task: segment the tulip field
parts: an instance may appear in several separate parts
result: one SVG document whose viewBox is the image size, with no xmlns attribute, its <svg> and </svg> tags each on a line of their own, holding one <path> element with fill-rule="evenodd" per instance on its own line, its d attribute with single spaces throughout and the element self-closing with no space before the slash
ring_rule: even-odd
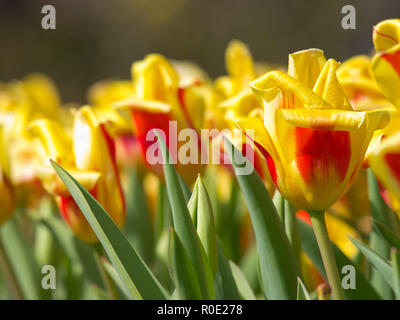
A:
<svg viewBox="0 0 400 320">
<path fill-rule="evenodd" d="M 87 100 L 84 105 L 62 102 L 59 89 L 47 74 L 35 73 L 0 83 L 0 299 L 34 300 L 400 300 L 400 19 L 386 19 L 371 27 L 371 51 L 339 62 L 317 47 L 289 53 L 287 66 L 255 62 L 248 45 L 238 40 L 231 40 L 225 50 L 226 74 L 213 79 L 196 63 L 170 59 L 161 54 L 149 53 L 141 60 L 132 62 L 131 79 L 98 81 L 87 89 Z"/>
</svg>

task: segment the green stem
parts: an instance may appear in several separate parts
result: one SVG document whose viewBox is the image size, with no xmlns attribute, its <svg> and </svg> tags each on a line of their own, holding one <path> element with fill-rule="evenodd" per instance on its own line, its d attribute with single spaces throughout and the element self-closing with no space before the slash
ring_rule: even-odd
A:
<svg viewBox="0 0 400 320">
<path fill-rule="evenodd" d="M 311 211 L 310 214 L 312 224 L 322 258 L 326 272 L 329 284 L 332 290 L 333 296 L 335 300 L 344 300 L 344 293 L 343 289 L 341 285 L 341 281 L 335 259 L 333 251 L 328 234 L 326 227 L 325 220 L 325 213 L 322 211 Z"/>
<path fill-rule="evenodd" d="M 102 250 L 98 246 L 94 246 L 94 257 L 100 273 L 103 283 L 108 294 L 111 300 L 119 300 L 119 295 L 117 289 L 112 280 L 105 269 L 102 260 Z"/>
<path fill-rule="evenodd" d="M 17 279 L 7 255 L 6 251 L 4 248 L 0 237 L 0 265 L 1 269 L 3 269 L 5 277 L 5 279 L 8 283 L 11 290 L 16 300 L 23 300 L 24 298 L 22 291 L 20 287 Z"/>
</svg>

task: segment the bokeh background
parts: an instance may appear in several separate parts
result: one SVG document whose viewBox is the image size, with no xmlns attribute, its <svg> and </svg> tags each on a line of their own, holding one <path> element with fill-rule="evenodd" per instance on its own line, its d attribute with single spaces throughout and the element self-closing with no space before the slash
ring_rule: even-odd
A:
<svg viewBox="0 0 400 320">
<path fill-rule="evenodd" d="M 327 56 L 342 61 L 354 54 L 369 53 L 372 47 L 371 27 L 382 19 L 400 17 L 400 0 L 218 0 L 0 0 L 0 81 L 20 78 L 32 71 L 44 72 L 55 80 L 64 102 L 86 103 L 86 89 L 96 81 L 103 79 L 128 79 L 130 75 L 130 65 L 134 60 L 141 59 L 148 53 L 157 52 L 174 59 L 191 60 L 199 64 L 213 77 L 225 73 L 224 50 L 230 39 L 237 38 L 248 44 L 256 60 L 286 65 L 288 53 L 311 47 L 323 48 Z M 343 30 L 341 26 L 341 8 L 348 3 L 354 5 L 357 13 L 357 30 Z M 41 25 L 41 7 L 46 4 L 53 4 L 56 9 L 57 30 L 42 30 Z"/>
</svg>

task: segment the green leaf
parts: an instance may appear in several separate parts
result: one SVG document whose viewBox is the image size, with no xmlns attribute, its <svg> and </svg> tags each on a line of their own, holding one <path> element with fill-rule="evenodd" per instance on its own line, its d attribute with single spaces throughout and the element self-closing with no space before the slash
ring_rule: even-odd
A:
<svg viewBox="0 0 400 320">
<path fill-rule="evenodd" d="M 170 154 L 164 141 L 157 130 L 155 130 L 158 142 L 164 161 L 163 169 L 167 188 L 168 195 L 172 212 L 174 229 L 182 243 L 195 270 L 198 277 L 202 294 L 204 299 L 214 299 L 213 276 L 207 262 L 204 258 L 202 245 L 196 231 L 183 194 L 181 184 L 177 173 L 174 166 L 171 161 Z"/>
<path fill-rule="evenodd" d="M 375 220 L 372 220 L 372 223 L 373 227 L 390 245 L 395 247 L 400 250 L 400 238 L 396 235 L 388 228 L 379 222 Z"/>
<path fill-rule="evenodd" d="M 225 146 L 230 156 L 235 173 L 248 207 L 250 214 L 257 243 L 260 260 L 261 273 L 264 286 L 265 294 L 268 299 L 296 299 L 297 291 L 296 281 L 299 271 L 294 252 L 285 233 L 282 223 L 277 213 L 267 190 L 264 184 L 254 169 L 249 175 L 242 175 L 240 171 L 240 163 L 251 166 L 245 157 L 225 138 Z"/>
<path fill-rule="evenodd" d="M 279 191 L 275 191 L 273 198 L 273 203 L 280 218 L 283 223 L 284 220 L 285 202 L 285 200 Z"/>
<path fill-rule="evenodd" d="M 102 263 L 107 274 L 113 283 L 118 289 L 118 293 L 120 297 L 122 296 L 126 299 L 130 299 L 130 295 L 127 291 L 120 278 L 117 271 L 115 269 L 109 262 L 102 258 L 101 263 Z M 140 299 L 141 301 L 141 297 L 139 292 L 136 292 L 136 296 L 138 300 Z"/>
<path fill-rule="evenodd" d="M 350 239 L 353 243 L 363 254 L 366 258 L 379 273 L 389 286 L 393 289 L 393 271 L 391 266 L 385 260 L 385 259 L 368 247 L 360 242 L 350 237 L 349 236 Z"/>
<path fill-rule="evenodd" d="M 161 235 L 166 232 L 169 237 L 169 229 L 172 225 L 172 215 L 170 205 L 166 188 L 164 183 L 159 183 L 158 197 L 157 204 L 157 209 L 155 225 L 155 239 L 158 240 Z"/>
<path fill-rule="evenodd" d="M 356 273 L 356 289 L 344 290 L 346 300 L 376 300 L 381 298 L 368 281 L 362 272 L 354 264 L 337 246 L 332 243 L 334 253 L 339 272 L 340 273 L 344 265 L 351 265 L 355 267 Z M 302 242 L 302 248 L 306 254 L 310 259 L 323 277 L 327 279 L 323 262 L 319 251 L 318 246 L 312 227 L 302 220 L 298 218 L 298 224 Z"/>
<path fill-rule="evenodd" d="M 198 201 L 198 195 L 197 180 L 196 183 L 193 189 L 193 191 L 187 203 L 187 206 L 192 219 L 193 225 L 194 223 L 195 229 L 197 226 L 197 219 Z"/>
<path fill-rule="evenodd" d="M 48 290 L 41 290 L 41 271 L 34 258 L 33 252 L 26 241 L 22 236 L 17 223 L 17 215 L 14 215 L 14 217 L 3 225 L 1 227 L 1 233 L 0 231 L 1 241 L 7 255 L 25 299 L 34 300 L 32 299 L 48 298 Z"/>
<path fill-rule="evenodd" d="M 217 244 L 216 231 L 214 221 L 214 217 L 213 210 L 209 196 L 200 176 L 199 176 L 197 180 L 195 185 L 193 194 L 197 195 L 197 208 L 194 209 L 196 219 L 194 223 L 196 227 L 198 235 L 203 246 L 209 261 L 214 277 L 217 271 L 218 256 L 217 249 Z"/>
<path fill-rule="evenodd" d="M 256 298 L 245 276 L 238 266 L 230 260 L 226 258 L 220 246 L 218 246 L 218 268 L 216 277 L 215 282 L 216 298 L 220 300 L 255 300 Z"/>
<path fill-rule="evenodd" d="M 180 182 L 184 198 L 186 203 L 188 202 L 191 195 L 191 192 L 189 188 L 183 179 L 180 175 L 178 175 Z"/>
<path fill-rule="evenodd" d="M 94 272 L 88 270 L 84 273 L 79 253 L 76 248 L 75 241 L 76 238 L 73 233 L 62 220 L 52 215 L 39 218 L 37 221 L 39 225 L 46 229 L 51 235 L 54 243 L 64 254 L 67 258 L 66 264 L 67 266 L 67 270 L 65 282 L 66 284 L 66 299 L 79 299 L 82 292 L 82 284 L 84 275 L 90 278 L 96 276 L 97 267 Z M 101 285 L 101 281 L 96 283 Z"/>
<path fill-rule="evenodd" d="M 179 238 L 171 227 L 170 236 L 170 246 L 171 262 L 173 273 L 173 277 L 175 281 L 176 290 L 176 294 L 178 299 L 190 300 L 202 299 L 202 295 L 199 283 L 198 278 L 186 252 Z"/>
<path fill-rule="evenodd" d="M 395 294 L 397 300 L 400 300 L 400 255 L 398 250 L 392 247 L 391 252 L 391 262 L 393 270 L 393 286 Z"/>
<path fill-rule="evenodd" d="M 301 261 L 300 260 L 301 240 L 298 228 L 296 215 L 296 211 L 289 201 L 283 198 L 279 191 L 275 191 L 275 193 L 272 200 L 279 216 L 284 226 L 285 231 L 290 243 L 294 250 L 297 261 Z"/>
<path fill-rule="evenodd" d="M 69 191 L 103 246 L 109 258 L 116 269 L 120 277 L 131 297 L 135 297 L 136 290 L 138 290 L 144 299 L 168 299 L 168 294 L 155 277 L 139 255 L 102 207 L 93 196 L 74 179 L 71 175 L 55 162 L 51 161 L 52 166 Z"/>
<path fill-rule="evenodd" d="M 124 193 L 126 201 L 126 220 L 123 228 L 127 237 L 147 264 L 151 264 L 154 257 L 154 237 L 151 216 L 147 204 L 146 195 L 143 189 L 143 182 L 138 173 L 136 168 L 130 168 L 128 172 L 128 182 L 126 190 Z"/>
<path fill-rule="evenodd" d="M 302 281 L 300 277 L 298 277 L 297 280 L 297 300 L 312 300 L 310 295 Z"/>
<path fill-rule="evenodd" d="M 225 202 L 217 202 L 217 205 L 213 204 L 217 201 L 212 202 L 215 215 L 215 220 L 217 235 L 220 241 L 220 243 L 225 253 L 227 258 L 233 261 L 239 261 L 241 253 L 240 250 L 240 240 L 241 228 L 243 228 L 243 219 L 247 212 L 244 201 L 243 201 L 238 183 L 233 180 L 231 184 L 229 199 Z M 214 197 L 217 198 L 215 194 L 218 192 L 212 188 L 208 187 L 210 197 L 214 191 Z"/>
<path fill-rule="evenodd" d="M 37 222 L 46 226 L 51 233 L 52 233 L 53 237 L 57 244 L 68 258 L 70 260 L 75 263 L 79 264 L 79 255 L 76 249 L 74 242 L 75 237 L 73 233 L 66 225 L 62 220 L 53 216 L 48 217 L 40 218 Z"/>
<path fill-rule="evenodd" d="M 381 195 L 378 183 L 371 169 L 368 169 L 367 175 L 368 183 L 368 191 L 371 207 L 371 215 L 374 220 L 379 222 L 389 228 L 392 226 L 392 221 L 390 215 L 390 208 L 386 204 Z M 390 247 L 386 241 L 380 235 L 374 228 L 370 235 L 370 248 L 381 256 L 387 260 L 390 258 Z M 380 273 L 373 269 L 371 273 L 371 282 L 381 296 L 385 299 L 393 299 L 393 294 L 390 288 Z"/>
<path fill-rule="evenodd" d="M 64 221 L 54 216 L 50 216 L 41 218 L 37 221 L 47 227 L 51 232 L 56 243 L 63 252 L 69 261 L 71 271 L 71 275 L 74 279 L 70 280 L 76 282 L 81 282 L 83 276 L 87 278 L 98 287 L 105 289 L 103 286 L 103 281 L 97 265 L 93 255 L 93 248 L 89 245 L 76 238 L 71 230 Z"/>
<path fill-rule="evenodd" d="M 284 225 L 286 233 L 287 236 L 294 250 L 297 261 L 300 261 L 301 241 L 296 215 L 296 212 L 294 208 L 289 202 L 290 201 L 285 200 L 284 203 Z"/>
<path fill-rule="evenodd" d="M 260 286 L 258 270 L 259 260 L 257 248 L 257 244 L 253 244 L 246 252 L 242 258 L 239 265 L 250 285 L 254 293 L 256 294 L 260 291 Z"/>
</svg>

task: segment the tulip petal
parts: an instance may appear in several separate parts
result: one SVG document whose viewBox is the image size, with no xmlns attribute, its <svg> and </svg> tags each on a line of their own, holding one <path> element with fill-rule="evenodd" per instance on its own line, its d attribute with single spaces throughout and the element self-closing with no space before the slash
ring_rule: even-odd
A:
<svg viewBox="0 0 400 320">
<path fill-rule="evenodd" d="M 98 106 L 109 106 L 114 102 L 128 97 L 132 94 L 133 88 L 133 84 L 129 81 L 102 81 L 96 83 L 89 88 L 88 93 L 88 100 L 91 105 Z"/>
<path fill-rule="evenodd" d="M 55 84 L 46 76 L 42 74 L 38 73 L 33 73 L 25 77 L 23 81 L 24 90 L 29 99 L 31 99 L 34 108 L 33 112 L 36 113 L 40 112 L 48 117 L 56 118 L 59 112 L 60 100 Z"/>
<path fill-rule="evenodd" d="M 373 59 L 371 67 L 374 76 L 380 88 L 387 99 L 391 102 L 397 107 L 400 108 L 400 44 L 394 46 L 386 52 L 377 54 Z"/>
<path fill-rule="evenodd" d="M 347 131 L 353 131 L 358 130 L 365 120 L 367 113 L 354 111 L 352 112 L 337 110 L 315 109 L 280 109 L 279 111 L 285 120 L 291 124 L 298 127 L 326 130 Z M 378 123 L 376 125 L 376 129 L 379 129 L 383 127 L 388 123 L 389 119 L 386 112 L 375 111 L 377 112 L 372 112 L 377 115 L 379 119 Z"/>
<path fill-rule="evenodd" d="M 277 101 L 280 108 L 332 108 L 327 102 L 314 92 L 299 81 L 284 73 L 279 71 L 272 71 L 250 83 L 250 85 L 256 95 L 261 101 L 265 101 L 264 106 L 270 102 Z"/>
<path fill-rule="evenodd" d="M 31 134 L 39 139 L 43 146 L 49 158 L 55 159 L 57 161 L 61 161 L 66 163 L 70 162 L 71 158 L 71 141 L 66 132 L 64 128 L 58 123 L 52 120 L 46 119 L 40 119 L 34 121 L 29 125 L 28 129 Z"/>
<path fill-rule="evenodd" d="M 248 48 L 245 44 L 240 41 L 236 40 L 232 40 L 228 45 L 225 54 L 226 68 L 230 76 L 234 78 L 241 79 L 252 79 L 255 75 L 253 61 L 251 54 Z"/>
<path fill-rule="evenodd" d="M 254 116 L 254 111 L 257 109 L 259 113 L 262 113 L 262 109 L 256 98 L 249 89 L 242 91 L 238 94 L 220 103 L 218 107 L 226 111 L 225 116 L 226 119 L 231 121 L 234 123 L 241 118 L 248 116 L 252 113 Z"/>
<path fill-rule="evenodd" d="M 119 109 L 131 109 L 142 110 L 151 113 L 167 113 L 171 111 L 171 106 L 167 103 L 157 101 L 149 100 L 144 100 L 138 99 L 132 96 L 131 97 L 121 100 L 112 104 L 113 107 Z"/>
<path fill-rule="evenodd" d="M 167 59 L 160 55 L 156 54 L 151 54 L 146 56 L 144 60 L 133 63 L 131 70 L 134 86 L 134 91 L 137 98 L 143 100 L 170 101 L 171 97 L 175 96 L 178 86 L 179 78 L 177 73 Z"/>
<path fill-rule="evenodd" d="M 344 93 L 344 92 L 338 80 L 336 75 L 336 71 L 339 65 L 334 59 L 329 59 L 326 63 L 317 80 L 312 90 L 321 96 L 321 97 L 331 105 L 333 109 L 337 109 L 352 110 L 352 108 Z"/>
<path fill-rule="evenodd" d="M 37 176 L 38 176 L 47 192 L 53 195 L 57 195 L 65 197 L 69 196 L 69 192 L 65 186 L 52 169 L 51 166 L 44 166 L 38 168 Z M 87 190 L 92 190 L 97 183 L 100 177 L 100 173 L 95 171 L 87 171 L 79 170 L 72 168 L 67 169 L 73 177 Z"/>
<path fill-rule="evenodd" d="M 288 74 L 301 82 L 307 87 L 311 89 L 313 88 L 317 80 L 319 75 L 323 68 L 326 62 L 323 51 L 319 49 L 310 49 L 306 50 L 303 50 L 289 55 Z"/>
</svg>

